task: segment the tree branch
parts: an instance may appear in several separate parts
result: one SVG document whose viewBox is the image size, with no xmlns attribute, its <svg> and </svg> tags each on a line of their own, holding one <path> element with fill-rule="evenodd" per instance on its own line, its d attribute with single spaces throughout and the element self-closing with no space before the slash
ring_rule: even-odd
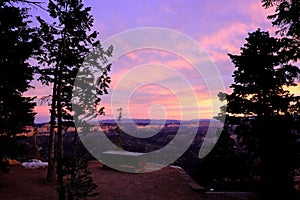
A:
<svg viewBox="0 0 300 200">
<path fill-rule="evenodd" d="M 41 1 L 27 0 L 11 0 L 12 2 L 17 3 L 23 3 L 28 4 L 34 7 L 39 7 L 41 9 L 46 11 L 46 9 L 40 4 L 46 3 Z"/>
</svg>

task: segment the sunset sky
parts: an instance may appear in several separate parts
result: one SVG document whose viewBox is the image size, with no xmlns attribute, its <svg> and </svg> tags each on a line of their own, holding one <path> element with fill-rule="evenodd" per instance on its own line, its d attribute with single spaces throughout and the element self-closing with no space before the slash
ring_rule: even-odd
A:
<svg viewBox="0 0 300 200">
<path fill-rule="evenodd" d="M 248 32 L 252 32 L 259 28 L 267 30 L 273 35 L 275 30 L 266 16 L 274 12 L 262 8 L 260 0 L 216 0 L 212 1 L 206 0 L 133 0 L 125 0 L 95 1 L 85 0 L 85 4 L 92 7 L 92 14 L 95 19 L 94 29 L 100 31 L 99 40 L 103 42 L 117 33 L 133 29 L 147 27 L 158 27 L 170 29 L 184 34 L 196 41 L 208 54 L 221 74 L 225 90 L 230 93 L 229 87 L 233 80 L 231 76 L 235 68 L 226 53 L 239 54 L 239 49 L 245 42 Z M 106 109 L 106 116 L 101 118 L 116 118 L 112 113 L 116 111 L 117 107 L 112 107 L 111 103 L 113 98 L 112 94 L 120 93 L 125 91 L 130 92 L 129 107 L 123 107 L 125 113 L 123 118 L 156 118 L 181 119 L 181 110 L 184 105 L 180 104 L 180 100 L 188 104 L 192 100 L 191 91 L 196 97 L 200 111 L 200 115 L 193 112 L 196 108 L 192 106 L 187 109 L 188 115 L 182 119 L 207 118 L 211 118 L 214 114 L 209 103 L 217 98 L 210 96 L 203 78 L 196 75 L 193 66 L 183 58 L 165 51 L 149 49 L 142 49 L 134 51 L 122 56 L 112 63 L 110 95 L 103 97 L 103 105 Z M 49 108 L 45 105 L 38 105 L 36 109 L 36 122 L 44 122 L 49 121 Z M 39 98 L 50 94 L 50 88 L 44 87 L 35 82 L 36 89 L 29 91 L 27 95 L 34 95 Z M 127 73 L 135 80 L 122 82 Z M 189 83 L 185 84 L 183 80 L 176 78 L 178 74 Z M 176 88 L 176 91 L 169 87 L 169 83 Z M 166 86 L 161 85 L 161 81 L 166 81 Z M 45 17 L 45 13 L 38 11 L 41 15 Z M 299 87 L 291 90 L 299 91 Z M 151 78 L 153 84 L 149 83 Z M 121 81 L 122 85 L 117 83 Z"/>
</svg>

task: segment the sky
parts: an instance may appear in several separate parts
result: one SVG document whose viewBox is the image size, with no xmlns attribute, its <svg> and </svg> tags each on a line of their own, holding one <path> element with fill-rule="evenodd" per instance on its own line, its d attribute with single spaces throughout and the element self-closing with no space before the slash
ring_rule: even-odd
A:
<svg viewBox="0 0 300 200">
<path fill-rule="evenodd" d="M 152 38 L 154 46 L 166 45 L 168 49 L 183 49 L 187 54 L 171 52 L 165 49 L 154 48 L 132 49 L 133 45 L 129 44 L 131 51 L 118 56 L 112 63 L 112 69 L 109 74 L 112 79 L 109 91 L 109 95 L 103 96 L 102 103 L 107 114 L 100 119 L 117 118 L 117 108 L 123 107 L 123 118 L 185 119 L 211 118 L 217 114 L 217 89 L 213 83 L 222 83 L 221 91 L 231 92 L 229 86 L 233 83 L 232 74 L 235 68 L 227 54 L 238 54 L 249 32 L 254 32 L 259 28 L 264 31 L 268 30 L 272 36 L 276 30 L 266 17 L 275 10 L 262 8 L 260 0 L 216 0 L 212 1 L 206 0 L 125 0 L 96 1 L 84 0 L 85 5 L 92 8 L 91 13 L 95 19 L 93 28 L 99 32 L 99 40 L 105 44 L 118 34 L 147 27 L 154 27 L 173 32 L 169 37 L 156 37 L 146 33 L 143 38 L 138 33 L 135 37 L 131 35 L 131 39 L 140 44 L 148 38 Z M 49 107 L 39 102 L 40 97 L 51 94 L 51 88 L 43 86 L 35 82 L 36 89 L 28 91 L 28 95 L 37 97 L 38 105 L 36 109 L 36 122 L 44 122 L 49 121 Z M 186 37 L 192 40 L 194 44 L 199 45 L 199 50 L 192 51 L 191 45 L 185 41 Z M 211 77 L 201 70 L 213 69 L 215 77 Z M 174 35 L 179 34 L 182 39 L 178 43 Z M 299 94 L 299 86 L 290 90 Z M 201 54 L 192 64 L 193 56 Z M 127 41 L 119 44 L 128 47 Z M 47 17 L 45 13 L 38 11 L 43 17 Z M 199 63 L 201 73 L 196 70 Z M 118 51 L 118 47 L 114 48 Z"/>
</svg>

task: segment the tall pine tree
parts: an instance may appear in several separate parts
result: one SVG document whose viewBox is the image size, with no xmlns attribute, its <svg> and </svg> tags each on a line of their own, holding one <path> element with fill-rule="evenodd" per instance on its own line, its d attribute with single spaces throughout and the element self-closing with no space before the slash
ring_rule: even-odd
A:
<svg viewBox="0 0 300 200">
<path fill-rule="evenodd" d="M 97 39 L 98 32 L 90 30 L 93 24 L 93 18 L 89 13 L 91 8 L 84 6 L 81 0 L 58 0 L 54 1 L 49 1 L 48 11 L 54 22 L 50 24 L 40 18 L 38 18 L 41 25 L 40 34 L 44 42 L 43 48 L 45 53 L 39 57 L 39 63 L 43 66 L 40 70 L 41 75 L 40 80 L 45 84 L 52 84 L 52 94 L 50 139 L 49 146 L 49 165 L 47 179 L 49 182 L 53 181 L 54 173 L 54 138 L 55 140 L 54 128 L 57 122 L 57 136 L 58 142 L 57 157 L 57 174 L 58 188 L 60 199 L 65 199 L 65 190 L 63 164 L 63 140 L 62 136 L 63 126 L 63 120 L 73 120 L 71 102 L 73 86 L 77 73 L 81 68 L 84 61 L 91 51 L 97 52 L 95 61 L 100 61 L 93 64 L 94 67 L 100 67 L 103 72 L 98 78 L 102 87 L 97 88 L 93 97 L 97 103 L 100 103 L 100 95 L 107 93 L 107 89 L 110 79 L 107 72 L 110 70 L 110 64 L 107 63 L 106 57 L 111 55 L 111 47 L 106 52 L 100 47 L 100 43 Z M 76 164 L 76 149 L 73 152 L 73 163 Z M 78 139 L 77 132 L 74 138 L 74 149 L 76 145 Z M 98 112 L 102 113 L 103 108 L 100 108 Z M 100 49 L 98 51 L 93 48 Z M 71 176 L 76 177 L 72 173 Z"/>
<path fill-rule="evenodd" d="M 24 96 L 24 93 L 31 87 L 30 83 L 33 78 L 33 68 L 29 62 L 29 58 L 33 58 L 38 53 L 40 42 L 38 38 L 36 29 L 30 26 L 31 21 L 29 19 L 28 9 L 23 6 L 19 7 L 10 0 L 5 0 L 0 2 L 0 63 L 1 67 L 0 80 L 0 135 L 14 136 L 16 133 L 20 133 L 24 131 L 24 126 L 33 124 L 35 114 L 33 110 L 35 103 L 33 102 L 34 98 Z"/>
<path fill-rule="evenodd" d="M 292 199 L 292 190 L 290 177 L 288 175 L 295 157 L 290 148 L 290 139 L 291 133 L 289 124 L 291 119 L 292 109 L 297 99 L 284 87 L 287 86 L 294 86 L 300 71 L 297 67 L 292 65 L 286 58 L 285 46 L 280 39 L 270 37 L 268 32 L 264 32 L 259 30 L 250 33 L 246 43 L 241 49 L 241 55 L 235 55 L 229 54 L 236 68 L 233 74 L 234 82 L 231 86 L 233 93 L 226 95 L 220 95 L 222 99 L 226 96 L 227 100 L 227 112 L 222 114 L 241 116 L 255 117 L 255 120 L 247 127 L 247 131 L 240 129 L 236 133 L 241 146 L 245 146 L 251 161 L 260 160 L 259 166 L 260 172 L 258 173 L 264 185 L 263 190 L 266 191 L 265 199 L 272 199 L 280 196 L 281 198 L 288 197 Z"/>
</svg>

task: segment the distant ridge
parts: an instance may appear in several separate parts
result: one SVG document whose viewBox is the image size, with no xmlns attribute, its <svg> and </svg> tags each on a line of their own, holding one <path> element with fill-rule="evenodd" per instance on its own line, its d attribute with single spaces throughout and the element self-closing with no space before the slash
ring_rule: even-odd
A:
<svg viewBox="0 0 300 200">
<path fill-rule="evenodd" d="M 182 123 L 184 124 L 199 123 L 204 122 L 208 123 L 209 122 L 219 122 L 218 120 L 212 119 L 202 119 L 196 120 L 198 119 L 186 120 L 181 120 L 183 121 L 171 119 L 166 120 L 160 119 L 135 119 L 123 118 L 121 122 L 126 124 L 127 123 L 131 123 L 132 121 L 137 124 L 144 124 L 146 125 L 151 123 L 152 121 L 152 124 L 173 124 L 171 123 L 178 124 Z M 105 119 L 103 120 L 99 120 L 99 123 L 111 124 L 115 124 L 117 120 L 113 119 Z M 40 127 L 46 124 L 49 124 L 49 122 L 38 122 L 40 123 L 35 123 L 36 128 L 37 127 Z M 96 121 L 90 121 L 93 122 L 98 122 Z"/>
<path fill-rule="evenodd" d="M 168 119 L 169 120 L 157 119 L 131 119 L 125 118 L 120 122 L 125 123 L 131 123 L 132 121 L 137 124 L 151 124 L 149 123 L 156 124 L 169 124 L 173 123 L 177 124 L 184 123 L 190 123 L 207 122 L 211 122 L 209 121 L 215 122 L 219 120 L 211 119 L 198 119 L 200 120 L 195 119 L 191 120 L 181 120 L 183 121 L 178 120 Z M 103 123 L 108 123 L 106 124 L 114 123 L 112 124 L 116 123 L 116 120 L 112 119 L 104 119 L 106 120 L 101 120 L 98 122 Z"/>
</svg>

